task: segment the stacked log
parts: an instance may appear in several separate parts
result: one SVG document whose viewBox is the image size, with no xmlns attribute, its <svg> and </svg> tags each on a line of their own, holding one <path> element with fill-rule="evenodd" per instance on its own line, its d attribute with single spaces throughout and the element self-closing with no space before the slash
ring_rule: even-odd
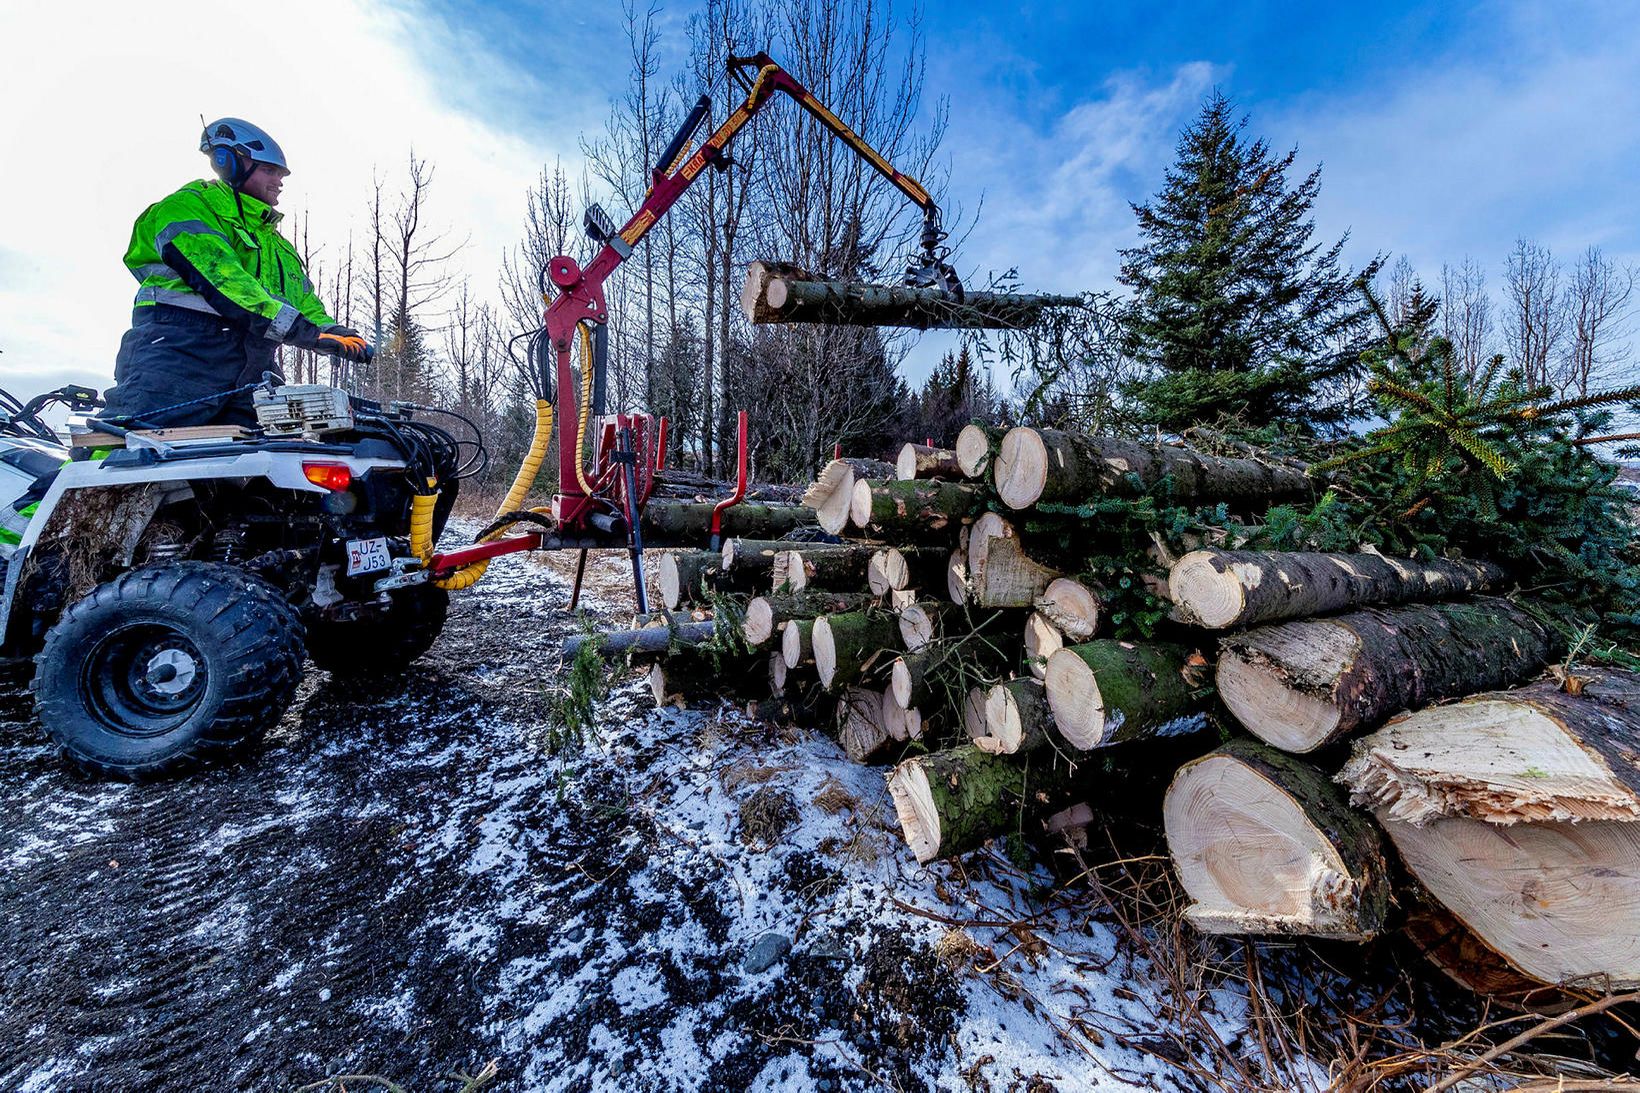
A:
<svg viewBox="0 0 1640 1093">
<path fill-rule="evenodd" d="M 1225 458 L 1187 448 L 1044 430 L 969 427 L 950 448 L 907 443 L 893 465 L 834 460 L 804 496 L 819 520 L 844 542 L 780 546 L 776 534 L 730 543 L 720 558 L 678 554 L 679 581 L 748 603 L 723 625 L 778 699 L 756 709 L 832 731 L 850 759 L 883 765 L 904 838 L 919 861 L 973 851 L 994 838 L 1086 827 L 1117 763 L 1164 754 L 1175 772 L 1160 804 L 1171 859 L 1191 904 L 1184 918 L 1204 933 L 1319 937 L 1358 941 L 1404 927 L 1471 986 L 1497 991 L 1595 976 L 1611 987 L 1640 984 L 1640 681 L 1623 673 L 1559 671 L 1555 682 L 1532 682 L 1560 653 L 1550 629 L 1508 593 L 1505 574 L 1487 561 L 1222 549 L 1246 539 L 1272 505 L 1315 493 L 1308 470 L 1243 451 Z M 1134 527 L 1161 497 L 1217 503 L 1246 517 L 1231 529 Z M 672 638 L 636 638 L 643 666 L 677 663 L 704 677 L 715 670 Z M 655 688 L 658 696 L 710 692 L 692 679 Z M 724 660 L 723 630 L 710 626 L 716 660 Z M 745 684 L 718 678 L 721 694 Z"/>
</svg>

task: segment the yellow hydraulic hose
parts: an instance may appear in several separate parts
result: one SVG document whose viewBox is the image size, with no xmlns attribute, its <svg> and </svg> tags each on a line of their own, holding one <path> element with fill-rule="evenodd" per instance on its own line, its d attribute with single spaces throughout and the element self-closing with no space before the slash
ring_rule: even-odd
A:
<svg viewBox="0 0 1640 1093">
<path fill-rule="evenodd" d="M 554 416 L 552 403 L 537 399 L 535 428 L 530 447 L 506 495 L 498 507 L 495 519 L 519 510 L 532 487 L 550 446 Z M 435 554 L 432 536 L 433 517 L 437 499 L 436 480 L 428 479 L 429 492 L 412 497 L 410 524 L 410 548 L 426 565 Z M 465 589 L 478 581 L 487 570 L 488 560 L 482 560 L 462 567 L 443 578 L 437 578 L 432 582 L 438 587 L 449 590 Z M 499 529 L 479 541 L 490 541 L 501 536 L 505 529 Z"/>
<path fill-rule="evenodd" d="M 584 465 L 584 444 L 588 420 L 591 408 L 593 385 L 593 345 L 590 327 L 582 322 L 578 327 L 581 351 L 581 395 L 574 464 L 577 480 L 584 496 L 591 497 L 594 491 L 585 474 Z"/>
</svg>

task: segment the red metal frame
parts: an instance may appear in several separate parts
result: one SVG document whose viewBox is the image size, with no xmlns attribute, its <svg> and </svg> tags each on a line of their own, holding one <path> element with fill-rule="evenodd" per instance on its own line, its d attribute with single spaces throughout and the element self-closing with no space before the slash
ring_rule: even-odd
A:
<svg viewBox="0 0 1640 1093">
<path fill-rule="evenodd" d="M 721 544 L 722 515 L 727 509 L 737 504 L 744 498 L 748 481 L 748 412 L 740 409 L 737 419 L 738 445 L 736 489 L 732 495 L 715 506 L 712 515 L 710 548 L 716 550 Z"/>
<path fill-rule="evenodd" d="M 789 96 L 859 154 L 888 181 L 926 211 L 935 209 L 932 198 L 917 180 L 896 170 L 766 54 L 729 59 L 729 73 L 749 89 L 746 98 L 679 168 L 667 162 L 653 170 L 651 190 L 620 232 L 608 240 L 584 269 L 568 256 L 552 258 L 547 273 L 560 293 L 545 312 L 545 328 L 557 355 L 559 491 L 551 506 L 561 529 L 579 532 L 596 509 L 614 507 L 599 494 L 603 486 L 596 478 L 608 449 L 601 445 L 588 476 L 594 496 L 581 489 L 577 466 L 580 437 L 580 408 L 574 396 L 575 380 L 571 364 L 572 344 L 581 323 L 606 324 L 609 317 L 603 284 L 706 167 L 720 163 L 731 140 L 778 91 Z M 664 444 L 649 445 L 649 417 L 640 415 L 643 424 L 633 432 L 641 437 L 643 476 L 651 480 L 660 463 Z M 593 383 L 594 361 L 583 361 L 582 383 Z M 742 481 L 744 477 L 745 419 L 742 413 L 741 435 Z M 601 440 L 603 430 L 587 430 Z M 746 70 L 755 70 L 755 79 L 747 79 Z"/>
</svg>

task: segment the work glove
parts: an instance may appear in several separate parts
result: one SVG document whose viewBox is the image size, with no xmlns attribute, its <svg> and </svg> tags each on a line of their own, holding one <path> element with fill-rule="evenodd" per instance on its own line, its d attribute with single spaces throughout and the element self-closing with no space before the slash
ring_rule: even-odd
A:
<svg viewBox="0 0 1640 1093">
<path fill-rule="evenodd" d="M 340 324 L 332 324 L 321 329 L 304 319 L 297 319 L 287 337 L 287 343 L 297 347 L 331 355 L 349 361 L 366 362 L 372 355 L 370 346 L 358 332 Z"/>
</svg>

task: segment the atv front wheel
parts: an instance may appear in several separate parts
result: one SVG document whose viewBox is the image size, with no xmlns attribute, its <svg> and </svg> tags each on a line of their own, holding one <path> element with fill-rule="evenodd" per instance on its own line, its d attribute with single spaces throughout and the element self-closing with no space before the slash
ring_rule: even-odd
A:
<svg viewBox="0 0 1640 1093">
<path fill-rule="evenodd" d="M 427 582 L 398 589 L 391 593 L 391 607 L 367 617 L 348 621 L 310 620 L 307 629 L 307 652 L 316 665 L 338 676 L 378 675 L 401 672 L 429 649 L 441 632 L 448 613 L 448 592 Z"/>
<path fill-rule="evenodd" d="M 99 587 L 67 609 L 49 632 L 37 658 L 33 689 L 39 718 L 68 760 L 91 773 L 129 780 L 157 777 L 228 755 L 253 744 L 278 720 L 293 697 L 302 670 L 303 631 L 297 614 L 270 584 L 231 566 L 198 562 L 177 562 L 134 569 Z"/>
</svg>

